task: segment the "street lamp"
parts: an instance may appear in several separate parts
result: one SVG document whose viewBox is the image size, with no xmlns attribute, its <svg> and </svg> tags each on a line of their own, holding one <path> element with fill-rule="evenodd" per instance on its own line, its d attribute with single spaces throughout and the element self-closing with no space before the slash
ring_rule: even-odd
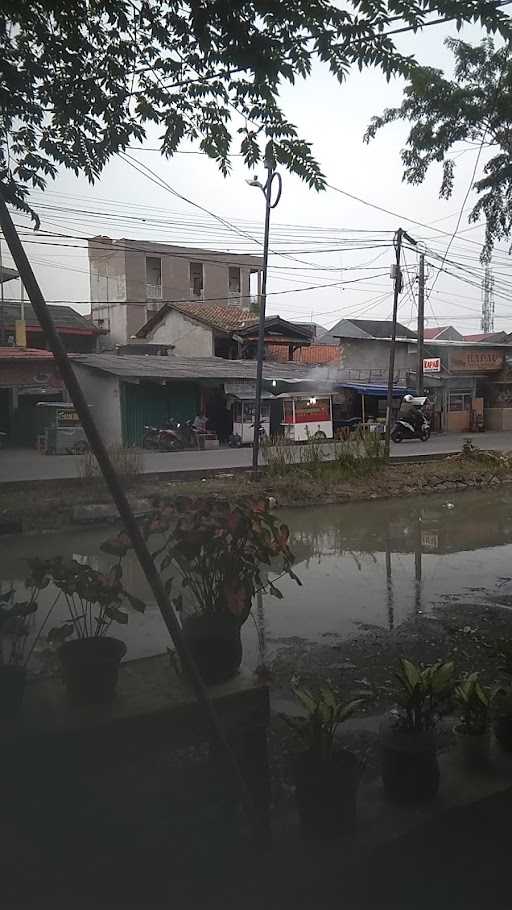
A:
<svg viewBox="0 0 512 910">
<path fill-rule="evenodd" d="M 258 461 L 260 438 L 261 408 L 261 400 L 263 373 L 266 297 L 270 217 L 270 211 L 278 205 L 282 191 L 282 178 L 276 170 L 276 163 L 272 140 L 267 143 L 265 151 L 264 164 L 267 171 L 267 179 L 264 186 L 256 177 L 246 182 L 251 186 L 258 187 L 263 193 L 265 197 L 265 219 L 263 264 L 260 300 L 259 324 L 257 354 L 256 393 L 254 425 L 253 452 L 252 466 L 255 471 L 258 467 Z M 272 185 L 275 177 L 277 178 L 278 186 L 276 198 L 272 203 Z"/>
</svg>

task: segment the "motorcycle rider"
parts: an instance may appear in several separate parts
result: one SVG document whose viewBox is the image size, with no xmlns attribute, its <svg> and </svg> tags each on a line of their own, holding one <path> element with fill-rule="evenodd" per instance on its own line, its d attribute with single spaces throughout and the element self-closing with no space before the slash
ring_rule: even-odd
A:
<svg viewBox="0 0 512 910">
<path fill-rule="evenodd" d="M 417 405 L 413 396 L 407 393 L 402 400 L 400 409 L 399 418 L 411 424 L 416 432 L 419 433 L 422 425 L 423 417 L 421 406 Z"/>
</svg>

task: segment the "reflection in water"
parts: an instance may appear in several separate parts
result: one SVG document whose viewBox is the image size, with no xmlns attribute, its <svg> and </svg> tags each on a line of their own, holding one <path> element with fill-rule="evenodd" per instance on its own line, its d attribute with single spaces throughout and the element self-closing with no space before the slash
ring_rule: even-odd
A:
<svg viewBox="0 0 512 910">
<path fill-rule="evenodd" d="M 475 599 L 475 588 L 479 598 L 508 595 L 506 590 L 497 588 L 498 579 L 509 576 L 512 551 L 512 498 L 501 490 L 495 493 L 477 491 L 458 495 L 449 509 L 446 495 L 281 511 L 280 516 L 290 525 L 297 572 L 302 581 L 302 588 L 286 577 L 278 582 L 284 597 L 282 601 L 259 595 L 254 606 L 254 620 L 244 626 L 245 651 L 250 668 L 268 662 L 280 639 L 296 636 L 318 641 L 325 635 L 348 637 L 359 633 L 361 625 L 392 629 L 411 616 L 442 604 L 446 595 Z M 112 562 L 98 547 L 109 533 L 102 530 L 88 530 L 48 536 L 4 539 L 0 540 L 0 579 L 3 589 L 13 583 L 23 599 L 23 580 L 26 573 L 23 557 L 64 555 L 90 561 L 95 568 L 105 571 Z M 124 578 L 127 589 L 149 603 L 145 615 L 132 614 L 128 625 L 118 629 L 132 658 L 165 651 L 169 643 L 167 632 L 135 559 L 125 561 Z M 51 590 L 43 591 L 39 622 L 50 604 Z M 59 622 L 60 616 L 53 616 L 51 624 Z"/>
</svg>

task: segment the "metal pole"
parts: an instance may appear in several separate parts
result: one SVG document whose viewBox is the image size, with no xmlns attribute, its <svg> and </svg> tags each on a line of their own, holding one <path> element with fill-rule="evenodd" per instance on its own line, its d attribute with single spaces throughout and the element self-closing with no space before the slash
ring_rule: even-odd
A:
<svg viewBox="0 0 512 910">
<path fill-rule="evenodd" d="M 280 178 L 277 174 L 280 185 L 277 199 L 272 205 L 271 201 L 272 185 L 275 172 L 275 160 L 273 148 L 273 143 L 268 141 L 265 153 L 265 166 L 267 170 L 267 180 L 264 187 L 265 199 L 265 216 L 264 239 L 263 268 L 260 302 L 258 341 L 257 350 L 256 395 L 254 421 L 253 453 L 252 464 L 253 469 L 257 471 L 258 465 L 260 434 L 261 408 L 261 398 L 263 374 L 265 321 L 266 309 L 266 297 L 268 262 L 270 218 L 271 209 L 275 207 L 279 201 L 281 190 Z"/>
<path fill-rule="evenodd" d="M 425 254 L 420 252 L 419 261 L 418 290 L 418 312 L 417 335 L 417 357 L 416 380 L 416 392 L 418 396 L 423 396 L 424 386 L 424 374 L 423 370 L 424 348 L 424 316 L 425 294 Z"/>
<path fill-rule="evenodd" d="M 230 764 L 234 776 L 238 783 L 250 816 L 256 815 L 237 762 L 225 736 L 205 687 L 183 637 L 181 629 L 147 545 L 114 469 L 106 448 L 93 419 L 81 388 L 54 324 L 46 303 L 10 216 L 2 193 L 0 193 L 0 225 L 12 256 L 59 370 L 68 392 L 78 414 L 92 451 L 96 457 L 108 488 L 116 505 L 139 562 L 160 610 L 186 674 L 189 678 L 198 701 L 203 709 L 214 741 L 222 750 Z"/>
<path fill-rule="evenodd" d="M 396 233 L 394 241 L 396 262 L 394 280 L 394 290 L 391 343 L 390 347 L 386 413 L 385 438 L 384 454 L 386 459 L 389 459 L 390 447 L 391 419 L 394 376 L 395 355 L 396 347 L 396 327 L 397 321 L 398 299 L 402 284 L 400 262 L 401 264 L 401 250 L 403 230 L 400 227 Z"/>
<path fill-rule="evenodd" d="M 1 238 L 0 240 L 0 345 L 5 347 L 6 341 L 5 320 L 4 297 L 3 267 L 2 254 L 2 249 Z"/>
</svg>

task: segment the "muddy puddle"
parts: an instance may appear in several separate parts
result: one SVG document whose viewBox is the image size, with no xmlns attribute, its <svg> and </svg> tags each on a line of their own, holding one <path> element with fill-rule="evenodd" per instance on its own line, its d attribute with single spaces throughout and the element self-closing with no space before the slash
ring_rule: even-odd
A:
<svg viewBox="0 0 512 910">
<path fill-rule="evenodd" d="M 249 620 L 244 629 L 246 666 L 252 670 L 293 638 L 321 644 L 353 638 L 367 632 L 395 630 L 416 616 L 440 615 L 445 607 L 468 605 L 468 612 L 473 604 L 512 607 L 512 494 L 508 489 L 495 492 L 478 491 L 304 509 L 280 510 L 279 515 L 290 525 L 297 572 L 303 583 L 301 587 L 285 578 L 278 583 L 284 600 L 260 597 L 254 608 L 254 621 Z M 107 568 L 111 560 L 98 549 L 110 532 L 106 530 L 81 530 L 63 533 L 0 539 L 0 583 L 3 591 L 13 585 L 22 591 L 26 557 L 62 555 L 88 561 L 98 568 Z M 149 602 L 145 616 L 132 614 L 128 626 L 119 627 L 117 634 L 126 641 L 130 659 L 163 652 L 169 645 L 168 635 L 133 557 L 125 563 L 125 582 L 130 591 Z M 39 622 L 52 596 L 52 590 L 42 592 Z M 56 611 L 51 621 L 55 623 L 65 616 Z"/>
</svg>

